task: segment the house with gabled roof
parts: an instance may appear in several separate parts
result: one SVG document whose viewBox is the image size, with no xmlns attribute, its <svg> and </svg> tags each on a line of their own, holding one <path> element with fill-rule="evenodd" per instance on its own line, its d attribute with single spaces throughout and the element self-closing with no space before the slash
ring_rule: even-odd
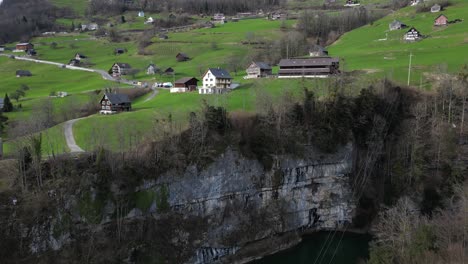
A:
<svg viewBox="0 0 468 264">
<path fill-rule="evenodd" d="M 155 64 L 151 63 L 147 68 L 147 75 L 153 75 L 160 71 L 160 70 Z"/>
<path fill-rule="evenodd" d="M 413 27 L 411 28 L 410 28 L 404 36 L 404 40 L 414 42 L 412 41 L 417 41 L 421 39 L 422 37 L 421 33 L 415 28 Z"/>
<path fill-rule="evenodd" d="M 184 92 L 195 91 L 199 80 L 194 77 L 185 77 L 175 81 L 174 85 L 175 86 L 170 89 L 170 93 L 177 93 Z"/>
<path fill-rule="evenodd" d="M 315 44 L 309 50 L 309 56 L 312 57 L 323 57 L 328 56 L 328 52 L 327 49 L 319 45 Z"/>
<path fill-rule="evenodd" d="M 402 29 L 407 27 L 407 25 L 398 20 L 394 20 L 393 22 L 389 23 L 389 29 L 390 31 Z"/>
<path fill-rule="evenodd" d="M 224 93 L 229 91 L 231 87 L 232 79 L 228 71 L 225 70 L 218 67 L 219 68 L 209 68 L 202 77 L 203 85 L 199 90 L 199 94 L 217 94 Z"/>
<path fill-rule="evenodd" d="M 243 77 L 246 79 L 257 78 L 267 77 L 272 75 L 272 68 L 268 63 L 262 62 L 252 62 L 246 70 L 247 76 Z"/>
<path fill-rule="evenodd" d="M 449 22 L 447 17 L 443 14 L 439 15 L 434 21 L 434 26 L 444 26 L 448 24 L 448 22 Z"/>
<path fill-rule="evenodd" d="M 101 111 L 100 109 L 100 114 L 113 114 L 119 112 L 126 111 L 130 111 L 131 109 L 131 102 L 128 96 L 129 95 L 124 94 L 112 93 L 105 93 L 100 101 Z"/>
<path fill-rule="evenodd" d="M 179 53 L 176 56 L 176 60 L 179 62 L 187 61 L 191 59 L 190 58 L 186 53 L 181 53 L 183 52 Z"/>
<path fill-rule="evenodd" d="M 278 64 L 280 68 L 278 72 L 278 78 L 291 78 L 314 77 L 323 78 L 331 75 L 340 73 L 339 68 L 339 59 L 330 57 L 314 57 L 316 58 L 296 59 L 282 59 Z"/>
<path fill-rule="evenodd" d="M 441 6 L 438 4 L 436 4 L 431 7 L 431 11 L 432 13 L 436 13 L 441 11 Z"/>
<path fill-rule="evenodd" d="M 120 76 L 128 74 L 131 70 L 131 66 L 127 63 L 114 63 L 108 72 L 110 75 L 111 73 L 113 77 L 120 77 Z"/>
</svg>

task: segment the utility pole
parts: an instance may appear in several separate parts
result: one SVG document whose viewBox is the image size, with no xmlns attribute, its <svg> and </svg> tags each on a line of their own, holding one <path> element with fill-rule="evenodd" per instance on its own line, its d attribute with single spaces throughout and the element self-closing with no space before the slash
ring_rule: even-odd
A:
<svg viewBox="0 0 468 264">
<path fill-rule="evenodd" d="M 412 51 L 409 56 L 409 60 L 408 75 L 408 79 L 407 84 L 409 87 L 410 83 L 411 70 L 412 56 L 413 56 Z"/>
</svg>

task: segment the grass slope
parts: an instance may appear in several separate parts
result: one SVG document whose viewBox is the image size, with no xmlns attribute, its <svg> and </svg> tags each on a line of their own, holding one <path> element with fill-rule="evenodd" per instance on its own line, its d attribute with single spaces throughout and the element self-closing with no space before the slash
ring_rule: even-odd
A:
<svg viewBox="0 0 468 264">
<path fill-rule="evenodd" d="M 411 85 L 418 85 L 424 73 L 445 71 L 454 72 L 458 71 L 462 65 L 468 63 L 468 58 L 463 55 L 468 53 L 468 31 L 466 30 L 468 21 L 468 2 L 459 0 L 453 0 L 454 5 L 447 7 L 442 13 L 415 13 L 415 7 L 407 7 L 369 25 L 360 28 L 345 34 L 336 43 L 329 47 L 330 54 L 341 57 L 345 70 L 361 70 L 378 71 L 377 76 L 387 76 L 406 83 L 407 78 L 409 54 L 413 53 Z M 399 20 L 419 30 L 426 38 L 416 43 L 407 43 L 401 39 L 408 29 L 388 31 L 388 24 L 395 19 Z M 445 14 L 451 20 L 458 18 L 466 21 L 442 27 L 433 27 L 433 21 L 439 14 Z M 387 32 L 389 38 L 383 42 L 377 40 L 385 38 Z"/>
</svg>

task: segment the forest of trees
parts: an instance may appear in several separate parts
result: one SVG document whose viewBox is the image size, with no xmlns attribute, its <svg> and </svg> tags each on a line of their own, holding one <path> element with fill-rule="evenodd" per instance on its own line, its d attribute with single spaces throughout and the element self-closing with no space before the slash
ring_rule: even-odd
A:
<svg viewBox="0 0 468 264">
<path fill-rule="evenodd" d="M 262 0 L 258 1 L 240 0 L 206 0 L 202 1 L 196 0 L 139 0 L 129 1 L 113 0 L 109 1 L 95 0 L 91 0 L 89 4 L 89 13 L 92 14 L 104 13 L 109 14 L 119 14 L 127 10 L 142 10 L 154 12 L 160 12 L 164 11 L 169 12 L 184 12 L 194 14 L 212 14 L 218 12 L 222 12 L 228 14 L 234 14 L 238 12 L 252 11 L 270 9 L 276 6 L 280 6 L 285 0 Z"/>
<path fill-rule="evenodd" d="M 73 12 L 68 8 L 58 8 L 54 6 L 47 0 L 24 0 L 20 1 L 14 0 L 4 0 L 0 9 L 0 43 L 6 43 L 16 41 L 28 41 L 31 36 L 37 35 L 41 32 L 53 30 L 57 27 L 55 24 L 55 19 L 59 17 L 73 16 Z"/>
</svg>

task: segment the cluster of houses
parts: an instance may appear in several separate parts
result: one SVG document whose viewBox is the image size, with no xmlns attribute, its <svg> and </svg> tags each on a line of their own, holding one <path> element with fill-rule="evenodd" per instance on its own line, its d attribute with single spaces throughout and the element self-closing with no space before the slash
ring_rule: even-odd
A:
<svg viewBox="0 0 468 264">
<path fill-rule="evenodd" d="M 404 34 L 403 39 L 406 41 L 412 42 L 420 40 L 423 36 L 415 27 L 412 27 Z M 441 14 L 435 18 L 433 24 L 433 26 L 439 27 L 440 26 L 446 26 L 449 24 L 459 22 L 462 20 L 458 19 L 457 19 L 453 21 L 449 21 L 447 16 L 443 15 L 445 14 Z M 395 20 L 390 23 L 389 24 L 389 30 L 391 31 L 403 29 L 404 29 L 409 27 L 404 23 L 398 20 Z M 439 5 L 439 9 L 440 11 L 440 7 Z"/>
</svg>

